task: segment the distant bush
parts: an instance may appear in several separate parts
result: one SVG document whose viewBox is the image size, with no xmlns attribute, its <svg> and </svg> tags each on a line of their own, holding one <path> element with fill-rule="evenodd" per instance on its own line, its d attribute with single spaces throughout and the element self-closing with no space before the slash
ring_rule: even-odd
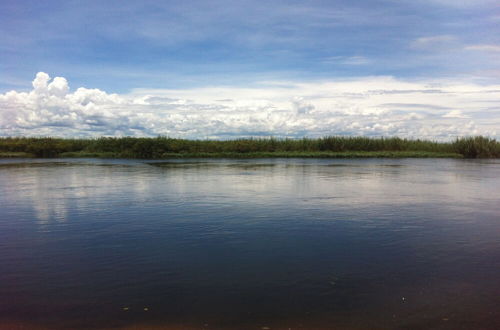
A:
<svg viewBox="0 0 500 330">
<path fill-rule="evenodd" d="M 493 139 L 485 137 L 479 136 L 474 137 L 459 138 L 452 144 L 456 152 L 462 154 L 466 158 L 493 158 L 500 157 L 500 143 Z"/>
</svg>

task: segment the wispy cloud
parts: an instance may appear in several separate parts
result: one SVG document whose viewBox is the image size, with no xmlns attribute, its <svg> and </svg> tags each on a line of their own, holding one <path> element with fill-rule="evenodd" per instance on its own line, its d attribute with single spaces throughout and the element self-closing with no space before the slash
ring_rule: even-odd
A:
<svg viewBox="0 0 500 330">
<path fill-rule="evenodd" d="M 350 65 L 367 65 L 371 63 L 371 61 L 367 58 L 363 56 L 333 56 L 324 59 L 323 62 L 327 64 Z"/>
<path fill-rule="evenodd" d="M 446 49 L 455 48 L 458 43 L 458 38 L 452 35 L 438 35 L 434 36 L 419 37 L 411 42 L 410 47 L 417 50 L 442 50 Z"/>
<path fill-rule="evenodd" d="M 465 47 L 464 49 L 467 50 L 475 51 L 494 52 L 500 52 L 500 45 L 492 44 L 478 44 L 474 45 L 470 45 Z"/>
<path fill-rule="evenodd" d="M 497 4 L 496 0 L 426 0 L 427 2 L 436 4 L 441 5 L 459 8 L 467 8 L 474 7 L 489 6 Z"/>
</svg>

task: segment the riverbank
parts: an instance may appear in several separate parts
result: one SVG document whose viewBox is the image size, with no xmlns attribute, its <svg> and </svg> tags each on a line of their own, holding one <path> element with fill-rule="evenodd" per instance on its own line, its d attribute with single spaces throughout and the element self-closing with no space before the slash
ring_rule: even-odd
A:
<svg viewBox="0 0 500 330">
<path fill-rule="evenodd" d="M 224 158 L 245 159 L 268 158 L 463 158 L 463 155 L 456 153 L 433 152 L 417 151 L 358 151 L 356 152 L 261 152 L 239 153 L 235 152 L 203 153 L 166 153 L 154 159 L 173 159 L 196 158 Z M 59 154 L 57 158 L 132 158 L 118 153 L 106 152 L 96 153 L 82 151 L 80 152 L 68 152 Z M 34 154 L 23 152 L 0 152 L 0 158 L 35 158 L 38 157 Z"/>
<path fill-rule="evenodd" d="M 166 153 L 155 159 L 171 159 L 194 158 L 232 158 L 241 159 L 264 158 L 463 158 L 463 156 L 457 153 L 422 152 L 404 151 L 359 151 L 357 152 L 252 152 L 246 153 L 228 152 L 210 153 L 206 152 L 194 153 Z M 78 152 L 74 153 L 63 153 L 59 157 L 72 158 L 123 158 L 120 154 L 108 153 L 93 153 Z"/>
<path fill-rule="evenodd" d="M 196 158 L 496 158 L 500 157 L 500 143 L 493 139 L 478 136 L 458 139 L 452 142 L 440 142 L 424 140 L 413 140 L 397 138 L 335 137 L 292 139 L 261 138 L 255 139 L 220 140 L 187 140 L 164 137 L 150 138 L 136 138 L 132 137 L 83 139 L 39 138 L 14 137 L 0 138 L 0 158 L 27 158 L 31 157 L 48 158 L 122 158 L 145 159 Z"/>
</svg>

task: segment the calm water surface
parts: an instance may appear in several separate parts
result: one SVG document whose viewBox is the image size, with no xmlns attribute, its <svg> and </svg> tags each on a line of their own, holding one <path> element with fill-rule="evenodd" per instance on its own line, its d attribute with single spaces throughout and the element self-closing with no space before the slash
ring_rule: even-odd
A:
<svg viewBox="0 0 500 330">
<path fill-rule="evenodd" d="M 126 160 L 5 160 L 0 161 L 0 328 L 78 329 L 101 328 L 264 329 L 500 329 L 500 161 L 422 160 L 191 160 L 152 163 Z"/>
</svg>

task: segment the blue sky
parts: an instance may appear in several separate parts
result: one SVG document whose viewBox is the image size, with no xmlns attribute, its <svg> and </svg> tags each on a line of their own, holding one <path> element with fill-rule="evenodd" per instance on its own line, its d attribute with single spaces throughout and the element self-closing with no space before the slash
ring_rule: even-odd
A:
<svg viewBox="0 0 500 330">
<path fill-rule="evenodd" d="M 481 0 L 433 0 L 411 1 L 402 0 L 336 1 L 99 1 L 18 1 L 2 0 L 0 7 L 0 94 L 13 90 L 19 93 L 32 91 L 31 81 L 37 72 L 47 72 L 51 77 L 60 76 L 70 82 L 71 91 L 81 86 L 129 97 L 149 92 L 156 95 L 162 90 L 172 98 L 177 98 L 171 90 L 179 90 L 179 94 L 202 88 L 255 88 L 254 93 L 267 86 L 264 82 L 289 84 L 297 95 L 290 94 L 290 107 L 276 110 L 293 110 L 294 99 L 306 97 L 317 110 L 312 96 L 294 88 L 299 84 L 319 84 L 349 80 L 365 81 L 371 77 L 388 77 L 404 83 L 419 83 L 422 88 L 431 84 L 446 85 L 460 82 L 465 86 L 483 86 L 490 93 L 485 101 L 494 102 L 491 93 L 500 82 L 500 5 L 497 1 Z M 4 123 L 4 135 L 15 134 L 9 121 L 10 132 Z M 179 136 L 199 136 L 190 134 L 180 132 Z M 218 136 L 210 130 L 208 136 Z M 198 105 L 202 101 L 190 99 Z M 489 133 L 496 135 L 496 128 Z"/>
<path fill-rule="evenodd" d="M 3 1 L 0 6 L 1 36 L 1 88 L 5 90 L 29 85 L 34 73 L 41 71 L 64 76 L 74 83 L 122 93 L 137 87 L 160 88 L 188 87 L 211 84 L 247 84 L 259 79 L 325 79 L 343 77 L 381 75 L 409 78 L 463 75 L 494 78 L 500 68 L 498 51 L 493 59 L 487 52 L 464 51 L 458 48 L 476 44 L 500 45 L 500 7 L 493 1 L 400 1 L 189 1 L 185 3 L 173 1 Z M 443 37 L 419 46 L 415 44 L 418 38 Z M 496 70 L 495 76 L 483 71 Z"/>
</svg>

